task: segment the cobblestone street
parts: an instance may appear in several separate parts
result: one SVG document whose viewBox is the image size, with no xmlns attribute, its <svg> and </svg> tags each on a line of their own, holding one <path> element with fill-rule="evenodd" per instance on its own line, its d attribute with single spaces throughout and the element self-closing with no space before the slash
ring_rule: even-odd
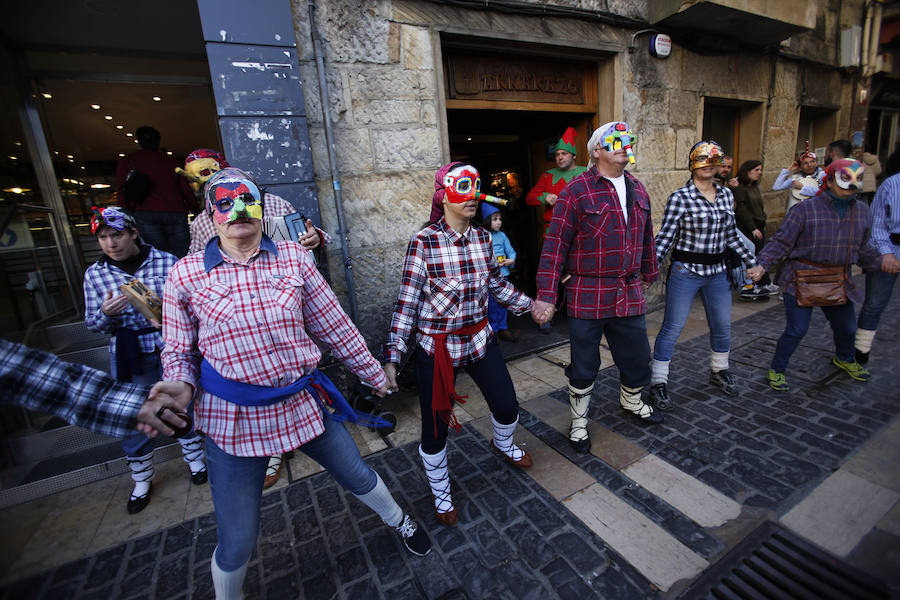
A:
<svg viewBox="0 0 900 600">
<path fill-rule="evenodd" d="M 547 391 L 522 401 L 519 434 L 536 460 L 530 472 L 515 470 L 490 450 L 490 418 L 474 396 L 464 407 L 471 417 L 449 446 L 450 471 L 460 524 L 450 529 L 439 525 L 431 510 L 431 496 L 412 440 L 367 457 L 405 508 L 412 511 L 429 532 L 435 549 L 424 559 L 407 554 L 395 533 L 324 473 L 313 474 L 264 495 L 261 536 L 251 563 L 245 591 L 257 598 L 509 599 L 673 597 L 764 520 L 778 520 L 807 537 L 822 534 L 815 542 L 829 550 L 830 515 L 825 512 L 812 525 L 800 514 L 817 489 L 848 471 L 874 490 L 869 498 L 879 512 L 842 555 L 896 586 L 898 576 L 888 568 L 897 553 L 899 487 L 896 426 L 885 432 L 900 411 L 900 372 L 896 368 L 900 307 L 896 296 L 883 318 L 870 363 L 873 379 L 865 384 L 852 381 L 831 365 L 831 332 L 819 311 L 787 374 L 791 392 L 775 393 L 765 383 L 765 371 L 784 322 L 780 302 L 733 322 L 732 370 L 739 384 L 740 395 L 727 399 L 707 383 L 708 337 L 702 334 L 679 344 L 672 363 L 670 389 L 676 406 L 661 427 L 644 427 L 624 418 L 618 406 L 618 371 L 612 366 L 599 374 L 591 409 L 592 454 L 576 457 L 567 443 L 568 401 L 560 375 L 567 351 L 550 351 L 511 364 L 514 382 L 520 370 L 551 369 L 543 380 Z M 208 564 L 217 539 L 213 515 L 206 514 L 19 580 L 10 572 L 0 598 L 200 599 L 213 597 Z M 861 449 L 874 439 L 892 450 L 876 460 Z M 866 522 L 866 510 L 860 509 L 859 522 Z M 875 554 L 881 559 L 854 559 Z"/>
</svg>

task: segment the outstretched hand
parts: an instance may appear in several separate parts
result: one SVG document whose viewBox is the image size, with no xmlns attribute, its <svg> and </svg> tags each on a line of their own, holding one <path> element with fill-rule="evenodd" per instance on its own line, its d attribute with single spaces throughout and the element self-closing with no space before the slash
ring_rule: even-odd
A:
<svg viewBox="0 0 900 600">
<path fill-rule="evenodd" d="M 385 364 L 383 368 L 387 382 L 387 391 L 394 392 L 399 390 L 396 378 L 397 374 L 397 368 L 396 363 L 390 362 Z"/>
</svg>

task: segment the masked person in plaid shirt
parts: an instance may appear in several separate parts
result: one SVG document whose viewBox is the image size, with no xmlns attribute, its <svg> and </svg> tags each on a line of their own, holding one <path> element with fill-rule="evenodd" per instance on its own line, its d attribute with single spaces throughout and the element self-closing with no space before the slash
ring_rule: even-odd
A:
<svg viewBox="0 0 900 600">
<path fill-rule="evenodd" d="M 576 453 L 588 453 L 591 445 L 587 429 L 589 405 L 595 378 L 600 366 L 599 344 L 604 333 L 620 374 L 620 403 L 626 414 L 645 424 L 662 422 L 662 415 L 641 400 L 641 391 L 649 382 L 649 345 L 646 334 L 644 290 L 659 276 L 653 244 L 649 197 L 645 187 L 624 168 L 633 158 L 634 135 L 626 123 L 617 121 L 604 124 L 594 132 L 587 144 L 591 165 L 588 171 L 573 179 L 559 195 L 541 256 L 537 276 L 538 292 L 534 312 L 550 317 L 556 308 L 558 284 L 564 272 L 569 276 L 566 289 L 571 341 L 571 365 L 565 370 L 569 380 L 570 413 L 571 417 L 569 440 Z"/>
<path fill-rule="evenodd" d="M 855 160 L 838 158 L 828 165 L 820 192 L 789 210 L 777 231 L 758 255 L 759 266 L 747 273 L 757 281 L 762 274 L 784 260 L 779 273 L 779 281 L 783 287 L 786 326 L 777 344 L 767 377 L 770 387 L 778 391 L 785 391 L 789 388 L 785 375 L 790 358 L 809 329 L 813 306 L 798 306 L 795 272 L 823 265 L 845 265 L 847 273 L 854 262 L 868 271 L 882 268 L 882 255 L 871 243 L 870 235 L 871 221 L 869 206 L 856 196 L 863 186 L 863 166 Z M 843 304 L 821 307 L 832 329 L 836 348 L 832 364 L 846 372 L 852 379 L 865 382 L 870 378 L 869 371 L 855 359 L 854 339 L 857 327 L 853 303 L 862 301 L 863 292 L 849 281 L 845 289 L 848 301 Z"/>
<path fill-rule="evenodd" d="M 429 538 L 396 503 L 378 474 L 364 462 L 342 421 L 359 419 L 328 378 L 315 368 L 322 355 L 315 342 L 324 343 L 354 373 L 383 396 L 387 390 L 386 375 L 315 266 L 308 252 L 294 242 L 274 242 L 262 233 L 263 196 L 255 182 L 242 170 L 227 167 L 214 175 L 205 186 L 206 205 L 219 235 L 208 242 L 205 251 L 188 255 L 173 268 L 164 291 L 165 349 L 163 355 L 164 379 L 182 382 L 182 392 L 172 397 L 191 396 L 197 388 L 196 427 L 206 434 L 209 476 L 218 528 L 218 544 L 210 564 L 217 599 L 239 598 L 248 563 L 258 538 L 261 496 L 268 457 L 298 448 L 320 464 L 345 488 L 397 530 L 410 553 L 422 556 L 431 551 Z"/>
<path fill-rule="evenodd" d="M 220 152 L 210 149 L 195 149 L 186 157 L 184 169 L 179 168 L 175 171 L 187 178 L 191 187 L 198 196 L 202 196 L 202 190 L 208 180 L 218 171 L 231 166 Z M 204 249 L 209 240 L 217 235 L 212 215 L 204 211 L 195 216 L 190 226 L 190 253 L 198 252 Z M 264 191 L 263 198 L 263 220 L 290 215 L 297 212 L 291 204 L 279 196 Z M 299 243 L 310 251 L 330 243 L 330 237 L 325 231 L 314 227 L 311 220 L 306 219 L 306 232 L 300 236 Z M 268 488 L 278 482 L 283 465 L 282 455 L 277 455 L 270 458 L 263 487 Z"/>
<path fill-rule="evenodd" d="M 691 180 L 671 194 L 665 207 L 662 225 L 656 237 L 657 259 L 661 262 L 672 248 L 672 262 L 666 284 L 666 306 L 664 320 L 655 342 L 652 365 L 651 392 L 653 401 L 658 408 L 667 410 L 673 407 L 667 388 L 669 366 L 677 340 L 687 320 L 693 299 L 700 293 L 710 330 L 711 357 L 709 382 L 730 396 L 737 393 L 735 382 L 729 371 L 731 299 L 731 290 L 724 261 L 726 248 L 732 248 L 748 268 L 756 266 L 756 260 L 739 239 L 735 220 L 733 195 L 731 190 L 716 183 L 715 174 L 725 153 L 715 141 L 700 141 L 690 151 Z"/>
<path fill-rule="evenodd" d="M 491 293 L 500 304 L 520 315 L 530 310 L 533 302 L 502 276 L 488 230 L 470 224 L 477 213 L 480 179 L 478 171 L 468 164 L 451 163 L 437 170 L 430 225 L 413 236 L 407 249 L 399 295 L 392 318 L 386 348 L 386 372 L 390 388 L 396 390 L 396 366 L 407 349 L 407 341 L 414 332 L 414 357 L 422 420 L 422 437 L 419 452 L 433 494 L 435 515 L 442 524 L 454 525 L 458 518 L 451 496 L 446 444 L 449 425 L 460 428 L 453 414 L 452 402 L 464 400 L 455 392 L 454 381 L 457 368 L 466 371 L 478 385 L 490 409 L 494 432 L 492 445 L 512 465 L 522 468 L 531 467 L 531 456 L 512 442 L 518 419 L 518 405 L 512 381 L 487 316 L 488 297 Z"/>
<path fill-rule="evenodd" d="M 176 171 L 186 177 L 195 193 L 202 196 L 202 189 L 206 182 L 218 171 L 231 166 L 220 152 L 210 149 L 196 149 L 186 157 L 184 169 L 176 169 Z M 190 226 L 191 241 L 189 251 L 191 253 L 203 250 L 209 240 L 217 235 L 212 218 L 205 211 L 196 215 Z M 263 201 L 263 219 L 285 216 L 296 213 L 295 207 L 279 196 L 265 191 Z M 307 218 L 307 231 L 297 241 L 307 249 L 312 250 L 330 243 L 330 237 L 324 230 L 313 227 L 312 222 Z"/>
<path fill-rule="evenodd" d="M 85 324 L 89 330 L 110 334 L 111 373 L 118 381 L 151 384 L 159 380 L 161 375 L 160 353 L 163 343 L 159 330 L 160 324 L 151 322 L 136 310 L 119 290 L 119 286 L 135 278 L 161 298 L 166 276 L 177 260 L 175 256 L 143 243 L 136 228 L 134 219 L 119 206 L 99 209 L 95 207 L 91 222 L 91 228 L 104 255 L 86 270 L 84 283 L 85 305 Z M 134 432 L 123 438 L 122 445 L 135 484 L 126 506 L 127 511 L 132 514 L 142 511 L 149 503 L 154 473 L 152 440 L 139 432 Z M 199 486 L 207 481 L 202 442 L 195 432 L 179 439 L 184 459 L 191 471 L 191 481 Z"/>
</svg>

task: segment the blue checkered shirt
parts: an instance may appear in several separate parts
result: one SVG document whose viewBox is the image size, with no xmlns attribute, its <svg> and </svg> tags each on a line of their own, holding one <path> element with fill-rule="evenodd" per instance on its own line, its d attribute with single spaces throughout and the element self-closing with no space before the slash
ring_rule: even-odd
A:
<svg viewBox="0 0 900 600">
<path fill-rule="evenodd" d="M 89 267 L 85 274 L 84 286 L 85 304 L 85 324 L 89 330 L 112 335 L 120 326 L 135 330 L 150 327 L 149 321 L 130 305 L 120 315 L 108 316 L 102 312 L 101 307 L 108 291 L 112 290 L 114 295 L 120 294 L 119 285 L 136 278 L 162 299 L 164 284 L 170 270 L 177 260 L 175 256 L 151 247 L 149 255 L 133 276 L 110 264 L 105 256 Z M 163 346 L 163 341 L 160 331 L 139 336 L 141 352 L 150 353 Z M 110 338 L 110 354 L 115 356 L 115 338 Z"/>
<path fill-rule="evenodd" d="M 660 264 L 671 248 L 694 253 L 711 254 L 720 254 L 728 247 L 735 250 L 747 267 L 751 267 L 756 265 L 755 257 L 744 247 L 738 236 L 735 221 L 733 193 L 728 189 L 716 184 L 716 197 L 714 203 L 709 202 L 697 188 L 691 178 L 687 184 L 670 195 L 665 208 L 661 228 L 656 237 L 656 254 Z M 702 276 L 710 276 L 725 271 L 724 261 L 716 264 L 685 263 L 686 267 L 695 274 Z"/>
<path fill-rule="evenodd" d="M 82 365 L 66 362 L 53 355 L 2 339 L 0 339 L 0 405 L 15 405 L 34 411 L 59 417 L 69 423 L 112 437 L 123 437 L 136 429 L 138 412 L 149 392 L 149 386 L 117 382 L 107 374 Z"/>
</svg>

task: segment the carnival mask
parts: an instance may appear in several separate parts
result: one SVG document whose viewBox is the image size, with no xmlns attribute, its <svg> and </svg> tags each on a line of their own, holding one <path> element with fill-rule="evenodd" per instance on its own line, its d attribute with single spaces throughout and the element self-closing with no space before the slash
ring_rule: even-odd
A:
<svg viewBox="0 0 900 600">
<path fill-rule="evenodd" d="M 230 166 L 222 154 L 214 150 L 208 149 L 197 149 L 190 153 L 185 160 L 185 165 L 184 169 L 176 168 L 176 172 L 184 176 L 188 179 L 190 185 L 195 192 L 199 192 L 202 187 L 214 174 L 222 169 Z"/>
<path fill-rule="evenodd" d="M 630 150 L 635 142 L 635 136 L 629 129 L 627 123 L 623 122 L 614 122 L 602 135 L 601 145 L 604 149 L 611 152 L 622 149 Z"/>
<path fill-rule="evenodd" d="M 863 177 L 864 167 L 858 161 L 851 159 L 841 159 L 830 164 L 826 170 L 827 177 L 834 180 L 838 187 L 846 190 L 848 189 L 861 190 L 863 186 Z"/>
<path fill-rule="evenodd" d="M 458 204 L 477 199 L 481 185 L 480 176 L 477 170 L 470 165 L 461 165 L 453 169 L 446 174 L 443 181 L 447 199 L 451 203 Z"/>
<path fill-rule="evenodd" d="M 262 196 L 258 187 L 248 174 L 236 168 L 226 168 L 216 173 L 207 183 L 205 190 L 207 209 L 215 222 L 219 224 L 229 223 L 241 218 L 262 219 Z"/>
<path fill-rule="evenodd" d="M 721 147 L 717 142 L 709 140 L 699 142 L 693 146 L 690 152 L 690 169 L 693 170 L 710 166 L 718 166 L 722 164 L 724 153 Z"/>
<path fill-rule="evenodd" d="M 122 231 L 128 227 L 134 228 L 136 226 L 133 217 L 120 208 L 115 206 L 100 208 L 94 206 L 92 209 L 93 213 L 90 221 L 91 233 L 95 234 L 100 227 L 107 226 L 118 231 Z"/>
</svg>

